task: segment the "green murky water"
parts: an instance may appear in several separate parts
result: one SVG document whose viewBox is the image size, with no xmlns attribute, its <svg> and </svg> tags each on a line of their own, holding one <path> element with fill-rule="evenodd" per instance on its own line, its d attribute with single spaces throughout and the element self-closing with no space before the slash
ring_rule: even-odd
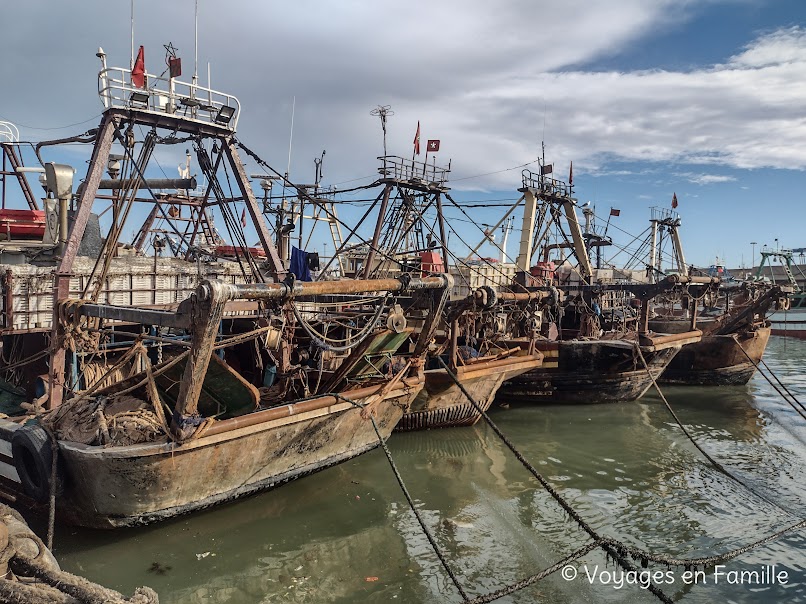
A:
<svg viewBox="0 0 806 604">
<path fill-rule="evenodd" d="M 747 387 L 664 389 L 678 415 L 707 451 L 753 488 L 792 513 L 788 515 L 716 472 L 686 439 L 655 395 L 650 393 L 637 403 L 591 406 L 494 408 L 492 419 L 596 530 L 634 545 L 681 557 L 717 554 L 750 543 L 806 515 L 806 423 L 757 375 Z M 55 552 L 64 568 L 127 593 L 144 583 L 158 590 L 162 603 L 355 602 L 457 602 L 461 600 L 429 546 L 394 479 L 382 451 L 377 451 L 270 492 L 209 511 L 142 529 L 110 532 L 63 529 L 57 533 Z M 389 445 L 413 497 L 466 591 L 475 597 L 547 568 L 587 541 L 584 535 L 484 424 L 470 428 L 393 435 Z M 663 576 L 663 590 L 673 599 L 688 602 L 806 602 L 804 531 L 800 531 L 726 563 L 719 577 L 710 569 L 686 586 L 681 568 Z M 506 602 L 651 602 L 657 599 L 637 585 L 618 586 L 618 569 L 596 550 L 573 564 L 577 579 L 565 580 L 559 573 L 499 601 Z M 806 400 L 806 342 L 772 338 L 765 360 L 801 400 Z M 775 564 L 776 585 L 760 572 Z M 738 585 L 740 571 L 758 571 Z M 781 584 L 779 572 L 787 572 L 786 585 Z"/>
</svg>

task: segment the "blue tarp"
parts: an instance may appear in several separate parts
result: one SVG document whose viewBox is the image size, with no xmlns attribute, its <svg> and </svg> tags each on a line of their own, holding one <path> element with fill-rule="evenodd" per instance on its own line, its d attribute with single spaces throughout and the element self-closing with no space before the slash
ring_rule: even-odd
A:
<svg viewBox="0 0 806 604">
<path fill-rule="evenodd" d="M 295 247 L 292 247 L 289 271 L 293 273 L 298 280 L 303 281 L 312 281 L 311 274 L 308 265 L 308 253 Z"/>
</svg>

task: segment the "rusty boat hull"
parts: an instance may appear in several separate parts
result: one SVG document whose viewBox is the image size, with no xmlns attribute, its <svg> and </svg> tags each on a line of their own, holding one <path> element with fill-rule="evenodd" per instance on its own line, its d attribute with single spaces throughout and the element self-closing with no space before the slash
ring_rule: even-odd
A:
<svg viewBox="0 0 806 604">
<path fill-rule="evenodd" d="M 704 335 L 701 342 L 685 345 L 669 364 L 660 377 L 659 382 L 667 384 L 712 386 L 723 385 L 746 385 L 754 374 L 767 346 L 771 332 L 770 327 L 761 327 L 752 331 L 736 335 Z"/>
<path fill-rule="evenodd" d="M 477 404 L 478 409 L 468 401 L 466 396 L 444 368 L 425 371 L 425 386 L 414 400 L 409 411 L 405 414 L 396 428 L 397 431 L 404 431 L 474 425 L 481 417 L 481 413 L 489 408 L 502 384 L 506 381 L 539 367 L 542 361 L 542 355 L 529 355 L 479 363 L 457 367 L 456 377 Z"/>
<path fill-rule="evenodd" d="M 575 340 L 538 343 L 538 350 L 544 354 L 543 365 L 504 383 L 499 391 L 498 400 L 503 403 L 514 402 L 544 404 L 589 404 L 633 401 L 641 397 L 652 385 L 653 378 L 657 379 L 685 343 L 699 340 L 700 334 L 695 335 L 684 334 L 660 345 L 640 346 L 641 352 L 650 371 L 645 368 L 638 352 L 636 344 L 623 341 L 596 340 L 592 341 Z"/>
<path fill-rule="evenodd" d="M 201 437 L 179 445 L 165 441 L 124 446 L 95 446 L 59 441 L 59 452 L 63 475 L 63 489 L 57 498 L 57 512 L 61 520 L 69 524 L 104 529 L 142 525 L 187 513 L 275 487 L 355 457 L 380 445 L 371 420 L 362 417 L 361 408 L 341 397 L 319 396 L 311 399 L 217 422 Z M 377 402 L 377 386 L 342 393 L 344 398 L 363 404 L 374 398 L 375 420 L 382 438 L 387 439 L 407 407 L 423 387 L 424 379 L 406 379 Z M 10 436 L 18 425 L 0 419 Z"/>
</svg>

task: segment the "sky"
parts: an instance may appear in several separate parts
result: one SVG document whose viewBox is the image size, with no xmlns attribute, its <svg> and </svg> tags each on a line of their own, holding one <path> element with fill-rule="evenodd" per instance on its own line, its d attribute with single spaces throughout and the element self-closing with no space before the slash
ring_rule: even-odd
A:
<svg viewBox="0 0 806 604">
<path fill-rule="evenodd" d="M 419 120 L 422 140 L 440 139 L 437 164 L 450 167 L 451 195 L 469 214 L 449 209 L 449 221 L 467 242 L 482 237 L 467 215 L 480 225 L 493 225 L 518 194 L 523 166 L 537 170 L 542 144 L 555 175 L 566 180 L 573 161 L 574 193 L 582 203 L 590 200 L 602 225 L 613 207 L 621 210 L 608 231 L 618 245 L 647 228 L 651 206 L 669 208 L 673 194 L 677 196 L 687 261 L 696 265 L 750 266 L 763 245 L 806 248 L 804 193 L 806 158 L 806 6 L 801 0 L 448 0 L 388 5 L 366 0 L 276 2 L 251 0 L 198 1 L 199 77 L 205 84 L 209 61 L 212 87 L 238 96 L 242 106 L 237 137 L 295 182 L 312 182 L 315 159 L 325 150 L 323 183 L 342 189 L 374 181 L 383 147 L 380 121 L 369 112 L 379 105 L 391 105 L 386 146 L 390 154 L 411 158 L 413 137 Z M 0 118 L 17 124 L 23 140 L 37 141 L 78 134 L 98 124 L 102 107 L 97 96 L 98 46 L 104 47 L 110 64 L 128 67 L 130 59 L 130 3 L 124 0 L 84 0 L 77 2 L 30 0 L 4 5 L 0 31 L 2 94 Z M 184 78 L 192 73 L 194 62 L 194 0 L 134 0 L 135 44 L 145 46 L 147 71 L 158 74 L 165 68 L 163 44 L 173 43 L 183 60 Z M 518 226 L 509 239 L 508 255 L 517 255 Z M 160 157 L 166 167 L 182 163 L 183 157 Z M 498 256 L 489 244 L 481 249 L 483 255 Z"/>
</svg>

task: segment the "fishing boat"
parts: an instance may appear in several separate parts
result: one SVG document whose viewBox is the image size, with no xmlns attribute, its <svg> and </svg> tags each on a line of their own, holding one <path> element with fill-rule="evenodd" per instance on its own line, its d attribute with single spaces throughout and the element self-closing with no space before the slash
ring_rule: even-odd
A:
<svg viewBox="0 0 806 604">
<path fill-rule="evenodd" d="M 2 492 L 9 498 L 40 507 L 53 495 L 62 521 L 100 529 L 149 523 L 267 489 L 359 455 L 386 439 L 423 386 L 422 360 L 442 312 L 451 280 L 447 275 L 312 282 L 298 281 L 282 254 L 282 228 L 271 235 L 238 152 L 245 148 L 234 138 L 241 106 L 234 96 L 180 80 L 178 70 L 163 78 L 146 72 L 140 54 L 132 69 L 108 67 L 102 50 L 97 90 L 104 107 L 99 127 L 70 141 L 93 145 L 85 179 L 74 195 L 72 167 L 51 162 L 28 168 L 41 171 L 47 196 L 40 211 L 28 185 L 29 212 L 43 212 L 44 234 L 27 226 L 0 244 L 0 270 L 4 275 L 2 376 L 17 389 L 30 384 L 27 400 L 0 422 Z M 157 148 L 175 149 L 177 144 L 192 145 L 206 184 L 198 190 L 194 178 L 152 180 L 150 167 Z M 358 319 L 347 325 L 333 319 L 334 298 L 339 308 L 357 309 Z M 420 329 L 390 329 L 388 325 L 410 312 L 417 317 Z M 389 358 L 411 340 L 403 366 L 383 367 L 379 360 Z M 95 209 L 99 204 L 111 208 L 111 224 L 102 236 Z M 141 224 L 131 243 L 121 241 L 125 226 Z M 19 161 L 11 173 L 26 189 L 25 170 Z M 257 237 L 261 254 L 254 253 L 246 238 Z M 222 223 L 231 241 L 227 242 L 214 227 Z M 216 249 L 230 246 L 233 253 L 218 257 Z M 3 143 L 3 152 L 14 153 L 13 144 Z M 153 233 L 155 216 L 163 229 Z M 27 219 L 38 224 L 38 213 Z"/>
<path fill-rule="evenodd" d="M 431 353 L 429 363 L 425 370 L 425 386 L 395 429 L 400 431 L 457 426 L 474 425 L 490 407 L 503 383 L 541 366 L 544 356 L 527 342 L 511 346 L 496 341 L 496 324 L 505 308 L 497 303 L 497 295 L 489 288 L 481 288 L 466 300 L 456 302 L 446 311 L 447 336 L 439 347 Z"/>
<path fill-rule="evenodd" d="M 723 385 L 742 385 L 748 383 L 761 361 L 772 331 L 767 316 L 771 308 L 787 299 L 780 287 L 762 288 L 759 294 L 757 286 L 752 285 L 748 288 L 732 288 L 737 291 L 724 290 L 728 300 L 735 298 L 730 310 L 715 317 L 700 318 L 696 323 L 703 333 L 702 341 L 684 346 L 658 379 L 661 383 L 710 386 Z M 690 319 L 658 317 L 650 321 L 651 328 L 671 332 L 687 328 L 691 323 Z"/>
<path fill-rule="evenodd" d="M 697 326 L 703 333 L 701 341 L 684 346 L 660 376 L 660 383 L 688 385 L 744 385 L 750 380 L 762 358 L 771 333 L 770 324 L 767 316 L 771 309 L 788 307 L 790 290 L 755 280 L 739 283 L 730 277 L 721 265 L 717 264 L 704 271 L 717 281 L 709 285 L 693 285 L 686 290 L 685 295 L 678 294 L 653 306 L 654 315 L 649 322 L 650 329 L 661 332 L 676 333 Z M 671 254 L 676 265 L 671 269 L 674 273 L 687 275 L 694 270 L 686 264 L 680 235 L 681 217 L 676 211 L 653 207 L 652 212 L 649 245 L 650 254 L 648 274 L 653 281 L 664 277 L 665 273 L 662 265 L 664 240 L 671 244 Z"/>
<path fill-rule="evenodd" d="M 428 356 L 429 360 L 424 372 L 424 388 L 414 399 L 396 428 L 400 431 L 465 426 L 475 424 L 491 404 L 503 382 L 541 365 L 543 356 L 535 350 L 527 351 L 523 345 L 501 346 L 494 343 L 492 326 L 499 311 L 496 293 L 490 288 L 480 288 L 464 298 L 447 303 Z M 389 155 L 380 157 L 379 179 L 367 188 L 381 187 L 373 203 L 364 215 L 366 219 L 377 206 L 377 211 L 372 240 L 351 245 L 352 238 L 363 221 L 358 222 L 345 240 L 332 238 L 336 251 L 323 273 L 333 264 L 349 278 L 386 278 L 404 275 L 433 275 L 447 272 L 447 259 L 453 257 L 447 245 L 448 233 L 444 217 L 443 197 L 450 199 L 448 180 L 449 168 Z M 433 225 L 426 220 L 427 215 L 433 215 Z M 333 236 L 340 232 L 331 228 Z"/>
<path fill-rule="evenodd" d="M 499 393 L 499 401 L 504 402 L 579 404 L 634 401 L 639 398 L 649 389 L 684 345 L 698 342 L 702 336 L 699 330 L 688 330 L 682 333 L 670 335 L 652 334 L 631 338 L 625 334 L 613 339 L 601 338 L 591 340 L 570 338 L 553 340 L 545 337 L 534 342 L 534 349 L 543 355 L 543 365 L 505 382 Z M 513 338 L 506 343 L 515 344 L 526 340 Z"/>
<path fill-rule="evenodd" d="M 548 175 L 553 172 L 544 165 L 538 174 L 524 170 L 520 198 L 513 207 L 524 204 L 517 278 L 508 295 L 518 306 L 510 312 L 507 344 L 525 343 L 532 337 L 539 335 L 528 349 L 540 351 L 544 359 L 542 366 L 505 382 L 499 394 L 501 402 L 517 401 L 547 403 L 591 403 L 635 400 L 643 395 L 683 346 L 700 340 L 701 332 L 693 328 L 676 334 L 661 334 L 650 332 L 648 324 L 649 302 L 654 296 L 697 280 L 693 278 L 671 278 L 657 284 L 611 284 L 592 282 L 594 273 L 584 235 L 576 212 L 577 202 L 569 185 Z M 569 250 L 577 265 L 572 269 L 578 276 L 577 283 L 561 282 L 554 267 L 566 261 L 549 262 L 549 252 Z M 606 325 L 602 311 L 604 296 L 619 293 L 624 304 L 621 323 Z M 633 301 L 640 305 L 640 319 L 630 325 L 626 320 L 628 309 L 633 309 Z M 541 260 L 533 266 L 533 255 L 542 248 Z M 555 242 L 548 239 L 551 233 L 560 233 Z"/>
</svg>

